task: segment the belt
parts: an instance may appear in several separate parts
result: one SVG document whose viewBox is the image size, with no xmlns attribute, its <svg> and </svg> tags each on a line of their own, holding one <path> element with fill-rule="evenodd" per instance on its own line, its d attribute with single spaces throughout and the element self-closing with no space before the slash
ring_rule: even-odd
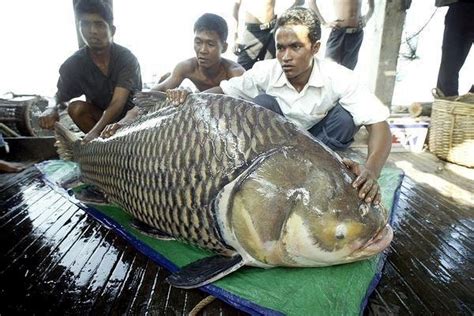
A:
<svg viewBox="0 0 474 316">
<path fill-rule="evenodd" d="M 249 30 L 262 30 L 260 31 L 271 29 L 275 26 L 276 22 L 275 18 L 274 20 L 270 21 L 271 22 L 261 24 L 259 23 L 245 23 L 246 28 Z"/>
<path fill-rule="evenodd" d="M 343 28 L 344 32 L 347 33 L 351 34 L 356 33 L 362 30 L 362 28 L 357 27 L 353 27 L 351 28 Z"/>
</svg>

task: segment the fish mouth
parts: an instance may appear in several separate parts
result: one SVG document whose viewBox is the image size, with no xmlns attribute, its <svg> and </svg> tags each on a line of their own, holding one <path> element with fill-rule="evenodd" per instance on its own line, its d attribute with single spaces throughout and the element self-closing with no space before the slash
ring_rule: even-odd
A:
<svg viewBox="0 0 474 316">
<path fill-rule="evenodd" d="M 353 253 L 358 257 L 366 257 L 371 256 L 380 252 L 387 248 L 391 242 L 393 238 L 393 230 L 388 223 L 384 228 L 379 231 L 377 235 L 372 238 L 365 244 Z"/>
</svg>

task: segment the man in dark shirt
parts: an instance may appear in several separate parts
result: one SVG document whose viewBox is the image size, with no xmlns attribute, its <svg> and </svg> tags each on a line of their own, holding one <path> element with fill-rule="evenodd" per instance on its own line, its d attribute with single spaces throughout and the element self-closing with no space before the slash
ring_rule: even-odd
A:
<svg viewBox="0 0 474 316">
<path fill-rule="evenodd" d="M 79 21 L 80 33 L 86 45 L 66 60 L 60 68 L 60 75 L 57 86 L 58 90 L 56 94 L 56 106 L 44 112 L 40 118 L 40 126 L 49 129 L 53 128 L 55 122 L 59 120 L 58 105 L 85 94 L 86 101 L 73 101 L 68 106 L 68 113 L 76 125 L 85 133 L 84 142 L 87 142 L 99 136 L 104 127 L 108 124 L 115 122 L 123 117 L 127 111 L 133 107 L 132 98 L 134 92 L 140 91 L 142 86 L 139 63 L 134 55 L 127 49 L 112 42 L 115 29 L 111 7 L 99 0 L 81 0 L 75 8 Z"/>
</svg>

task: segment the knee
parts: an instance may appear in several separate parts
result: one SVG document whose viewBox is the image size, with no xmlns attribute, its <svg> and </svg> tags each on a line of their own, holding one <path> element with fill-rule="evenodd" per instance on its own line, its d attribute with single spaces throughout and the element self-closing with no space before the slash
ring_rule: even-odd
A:
<svg viewBox="0 0 474 316">
<path fill-rule="evenodd" d="M 277 113 L 281 115 L 283 115 L 281 111 L 280 107 L 276 98 L 270 95 L 266 94 L 261 94 L 259 95 L 253 99 L 253 102 L 267 109 Z"/>
<path fill-rule="evenodd" d="M 348 111 L 345 110 L 341 108 L 338 117 L 339 123 L 340 121 L 340 126 L 345 128 L 348 130 L 352 130 L 356 128 L 353 118 Z"/>
<path fill-rule="evenodd" d="M 69 116 L 73 119 L 81 117 L 86 111 L 86 106 L 85 102 L 81 101 L 73 101 L 75 102 L 71 102 L 68 106 L 68 112 Z"/>
<path fill-rule="evenodd" d="M 339 141 L 346 142 L 352 140 L 353 136 L 357 131 L 357 127 L 354 122 L 353 118 L 349 112 L 345 110 L 342 106 L 338 105 L 331 113 L 330 111 L 330 116 L 324 127 L 324 128 L 328 135 L 330 137 L 338 139 Z"/>
</svg>

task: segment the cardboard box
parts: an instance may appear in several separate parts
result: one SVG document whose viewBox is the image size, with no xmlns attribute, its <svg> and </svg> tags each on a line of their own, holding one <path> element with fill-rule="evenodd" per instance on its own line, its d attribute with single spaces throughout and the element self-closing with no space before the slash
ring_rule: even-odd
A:
<svg viewBox="0 0 474 316">
<path fill-rule="evenodd" d="M 410 118 L 398 118 L 396 119 L 389 119 L 388 121 L 392 135 L 392 152 L 421 152 L 425 143 L 429 125 L 429 122 L 418 119 Z"/>
</svg>

